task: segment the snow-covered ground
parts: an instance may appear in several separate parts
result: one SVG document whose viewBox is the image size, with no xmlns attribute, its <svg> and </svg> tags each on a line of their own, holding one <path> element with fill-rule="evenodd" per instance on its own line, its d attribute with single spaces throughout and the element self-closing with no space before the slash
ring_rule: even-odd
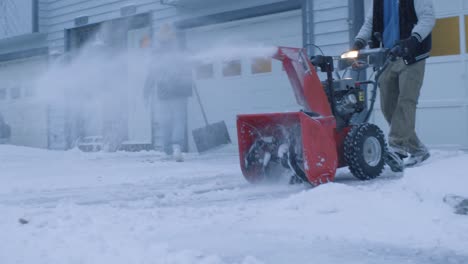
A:
<svg viewBox="0 0 468 264">
<path fill-rule="evenodd" d="M 132 153 L 82 153 L 78 151 L 58 152 L 0 145 L 0 264 L 18 263 L 51 264 L 100 263 L 124 264 L 143 263 L 182 264 L 189 263 L 211 264 L 218 263 L 256 264 L 261 263 L 389 263 L 468 263 L 468 216 L 454 214 L 454 209 L 442 201 L 447 194 L 468 195 L 468 154 L 456 151 L 432 151 L 433 157 L 425 166 L 407 170 L 404 175 L 393 175 L 388 171 L 375 181 L 361 182 L 353 178 L 346 169 L 340 170 L 337 181 L 311 189 L 305 186 L 282 183 L 267 185 L 251 185 L 245 181 L 240 171 L 236 151 L 223 149 L 216 153 L 204 155 L 190 154 L 182 164 L 163 160 L 161 154 L 156 152 Z"/>
</svg>

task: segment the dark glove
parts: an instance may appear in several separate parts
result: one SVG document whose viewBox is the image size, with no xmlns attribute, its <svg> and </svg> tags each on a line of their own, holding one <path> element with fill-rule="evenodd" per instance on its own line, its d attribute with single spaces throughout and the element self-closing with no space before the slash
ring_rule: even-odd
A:
<svg viewBox="0 0 468 264">
<path fill-rule="evenodd" d="M 390 51 L 390 59 L 391 61 L 395 61 L 398 57 L 402 57 L 404 55 L 402 49 L 400 45 L 395 45 Z"/>
<path fill-rule="evenodd" d="M 357 50 L 355 51 L 363 49 L 365 46 L 365 42 L 363 40 L 357 39 L 354 43 L 352 47 L 352 50 Z"/>
<path fill-rule="evenodd" d="M 400 45 L 402 52 L 404 56 L 408 56 L 412 57 L 415 55 L 417 48 L 418 43 L 419 45 L 419 40 L 414 36 L 412 36 L 408 38 L 400 41 Z"/>
</svg>

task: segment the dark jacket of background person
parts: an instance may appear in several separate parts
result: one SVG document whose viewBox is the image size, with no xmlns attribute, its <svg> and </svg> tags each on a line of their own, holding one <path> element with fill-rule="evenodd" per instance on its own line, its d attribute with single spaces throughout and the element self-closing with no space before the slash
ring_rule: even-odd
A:
<svg viewBox="0 0 468 264">
<path fill-rule="evenodd" d="M 152 54 L 152 61 L 145 86 L 146 94 L 156 92 L 158 99 L 163 100 L 191 97 L 192 95 L 192 71 L 190 66 L 182 53 L 177 51 L 173 43 L 171 43 L 157 48 Z"/>
</svg>

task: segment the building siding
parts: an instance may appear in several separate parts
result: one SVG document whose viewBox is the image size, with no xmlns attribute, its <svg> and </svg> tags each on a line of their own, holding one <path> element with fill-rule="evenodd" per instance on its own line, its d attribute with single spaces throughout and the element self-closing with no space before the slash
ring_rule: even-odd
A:
<svg viewBox="0 0 468 264">
<path fill-rule="evenodd" d="M 0 3 L 0 39 L 10 38 L 26 34 L 29 34 L 33 32 L 33 1 L 31 0 L 2 0 Z"/>
<path fill-rule="evenodd" d="M 88 24 L 92 24 L 119 18 L 121 17 L 121 8 L 132 4 L 137 5 L 137 13 L 145 13 L 150 12 L 155 19 L 154 24 L 158 21 L 164 20 L 176 16 L 175 7 L 162 5 L 155 1 L 150 0 L 128 1 L 103 0 L 83 1 L 78 2 L 76 1 L 62 0 L 64 1 L 51 1 L 47 2 L 43 5 L 45 17 L 40 18 L 44 21 L 43 28 L 48 33 L 48 46 L 55 51 L 61 52 L 65 52 L 65 30 L 76 27 L 75 22 L 75 18 L 83 16 L 89 16 Z"/>
<path fill-rule="evenodd" d="M 39 32 L 46 32 L 47 30 L 47 19 L 48 1 L 46 0 L 39 0 L 38 7 L 38 16 Z"/>
<path fill-rule="evenodd" d="M 66 0 L 48 1 L 42 0 L 40 7 L 41 13 L 40 20 L 41 30 L 47 32 L 49 47 L 55 51 L 65 52 L 65 29 L 75 28 L 74 19 L 81 16 L 88 16 L 89 20 L 88 24 L 92 24 L 114 19 L 121 18 L 120 12 L 121 8 L 131 4 L 137 6 L 137 13 L 145 13 L 150 12 L 152 16 L 152 25 L 155 29 L 163 22 L 167 21 L 172 22 L 179 21 L 191 18 L 202 17 L 213 14 L 261 5 L 274 3 L 282 1 L 276 0 L 233 1 L 218 1 L 214 3 L 208 8 L 192 8 L 178 7 L 160 4 L 158 1 L 150 0 L 142 0 L 132 1 L 122 0 L 118 1 L 114 0 L 90 0 L 86 1 Z"/>
<path fill-rule="evenodd" d="M 236 1 L 222 0 L 180 0 L 182 5 L 178 6 L 165 5 L 156 0 L 81 0 L 39 0 L 39 31 L 46 35 L 46 45 L 49 49 L 49 54 L 66 53 L 66 31 L 76 27 L 75 19 L 82 16 L 88 16 L 88 25 L 121 18 L 121 8 L 131 5 L 136 5 L 136 14 L 151 13 L 151 25 L 154 31 L 164 22 L 179 22 L 191 20 L 207 21 L 211 23 L 220 23 L 229 21 L 229 19 L 217 17 L 213 15 L 235 12 L 241 13 L 248 9 L 255 16 L 257 6 L 259 15 L 263 10 L 259 7 L 277 3 L 285 3 L 285 0 L 242 0 Z M 345 50 L 349 42 L 348 5 L 348 0 L 314 0 L 313 16 L 314 36 L 314 42 L 322 48 L 327 55 L 337 55 Z M 294 2 L 299 9 L 301 1 L 292 0 L 288 3 Z M 185 5 L 190 3 L 190 7 Z"/>
<path fill-rule="evenodd" d="M 314 35 L 315 39 L 315 44 L 321 47 L 325 54 L 332 55 L 338 55 L 348 49 L 349 43 L 349 32 L 350 26 L 348 22 L 349 11 L 348 10 L 348 0 L 336 0 L 332 1 L 328 0 L 315 0 L 313 6 Z"/>
</svg>

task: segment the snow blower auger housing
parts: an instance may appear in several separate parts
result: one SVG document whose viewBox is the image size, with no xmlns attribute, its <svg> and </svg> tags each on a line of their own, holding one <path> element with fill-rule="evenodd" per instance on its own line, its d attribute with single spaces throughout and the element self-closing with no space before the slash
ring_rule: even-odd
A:
<svg viewBox="0 0 468 264">
<path fill-rule="evenodd" d="M 385 165 L 384 157 L 387 146 L 383 132 L 375 125 L 367 123 L 376 98 L 377 81 L 356 81 L 352 78 L 341 78 L 334 65 L 338 59 L 338 69 L 360 71 L 365 70 L 371 65 L 376 72 L 376 80 L 389 61 L 389 51 L 385 49 L 377 49 L 349 52 L 337 58 L 329 56 L 320 55 L 309 58 L 304 49 L 284 47 L 279 47 L 273 58 L 281 61 L 291 83 L 297 102 L 303 108 L 296 112 L 237 115 L 237 127 L 241 168 L 244 176 L 251 183 L 277 179 L 285 170 L 291 172 L 291 183 L 307 182 L 314 186 L 333 181 L 338 168 L 348 166 L 354 176 L 362 180 L 374 179 L 380 175 Z M 373 85 L 370 107 L 367 103 L 367 90 L 362 87 L 366 85 Z M 318 69 L 328 75 L 326 81 L 320 81 L 317 73 Z M 338 75 L 338 79 L 333 78 L 334 72 Z"/>
</svg>

